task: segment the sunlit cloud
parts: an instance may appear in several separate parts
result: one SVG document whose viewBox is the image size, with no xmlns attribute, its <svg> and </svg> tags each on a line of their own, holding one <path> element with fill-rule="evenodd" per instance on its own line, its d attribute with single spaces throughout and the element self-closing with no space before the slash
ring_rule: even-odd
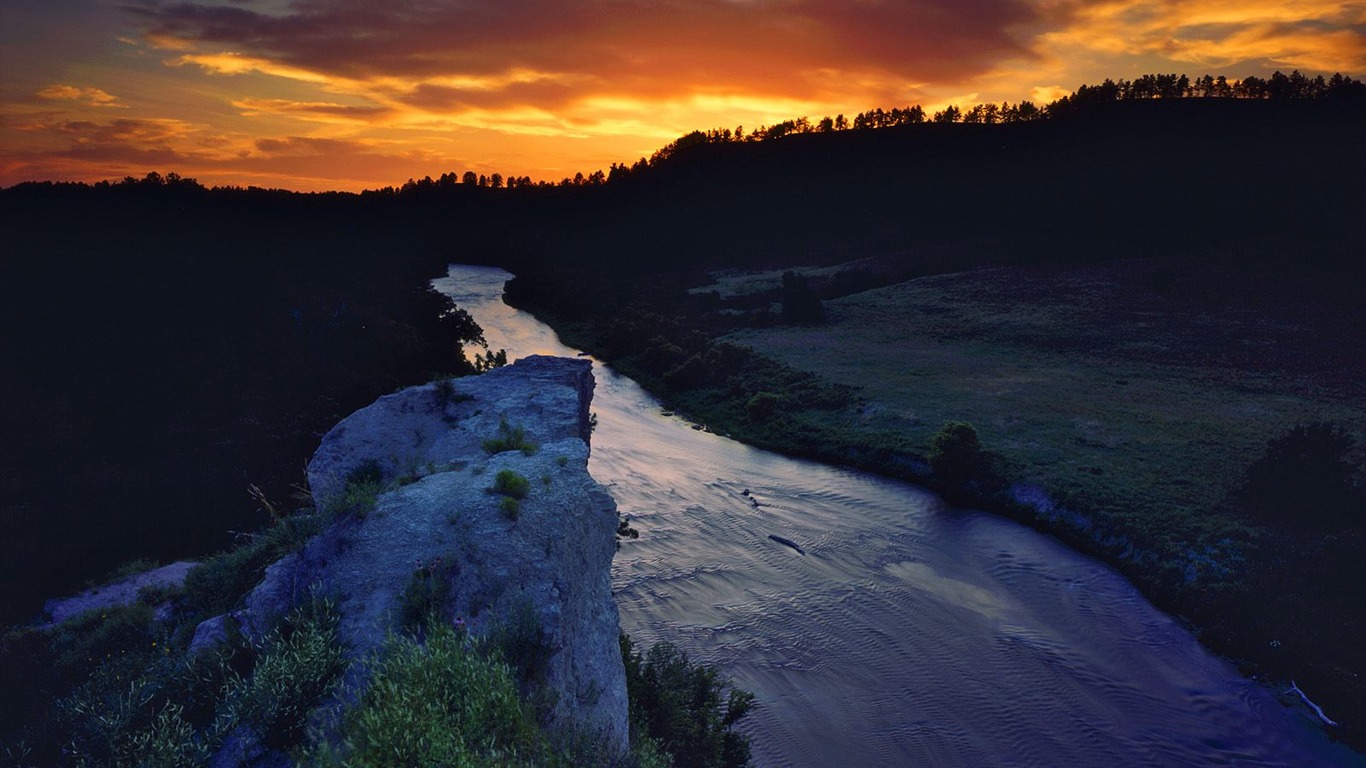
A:
<svg viewBox="0 0 1366 768">
<path fill-rule="evenodd" d="M 78 102 L 88 106 L 106 108 L 127 108 L 128 105 L 121 103 L 118 98 L 101 89 L 92 87 L 79 87 L 68 85 L 53 85 L 36 92 L 39 98 L 49 100 Z"/>
<path fill-rule="evenodd" d="M 284 65 L 270 59 L 240 55 L 232 52 L 211 54 L 188 54 L 173 59 L 167 62 L 171 66 L 195 65 L 212 74 L 225 75 L 238 75 L 253 72 L 257 72 L 309 83 L 325 84 L 331 81 L 324 75 L 301 68 Z"/>
<path fill-rule="evenodd" d="M 265 115 L 285 115 L 314 122 L 349 125 L 366 125 L 382 121 L 393 115 L 393 110 L 379 106 L 361 106 L 341 104 L 330 102 L 305 102 L 282 99 L 245 98 L 232 102 L 232 106 L 242 111 L 243 116 L 253 117 Z"/>
<path fill-rule="evenodd" d="M 1061 26 L 1038 37 L 1035 45 L 1044 50 L 1077 49 L 1115 55 L 1157 55 L 1173 61 L 1217 68 L 1250 61 L 1277 66 L 1303 66 L 1310 69 L 1359 72 L 1366 68 L 1366 4 L 1325 2 L 1317 0 L 1250 0 L 1233 4 L 1217 0 L 1174 2 L 1167 0 L 1121 0 L 1096 3 L 1067 2 L 1047 6 L 1047 11 Z"/>
<path fill-rule="evenodd" d="M 1029 90 L 1029 100 L 1036 104 L 1048 104 L 1070 93 L 1071 90 L 1058 85 L 1051 85 L 1049 86 L 1035 86 Z"/>
</svg>

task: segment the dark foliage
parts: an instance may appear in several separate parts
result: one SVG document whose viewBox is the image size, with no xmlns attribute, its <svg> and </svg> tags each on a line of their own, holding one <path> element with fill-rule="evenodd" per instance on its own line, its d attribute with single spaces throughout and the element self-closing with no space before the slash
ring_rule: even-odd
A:
<svg viewBox="0 0 1366 768">
<path fill-rule="evenodd" d="M 966 422 L 952 421 L 946 423 L 932 438 L 927 459 L 934 474 L 951 483 L 964 483 L 981 477 L 986 470 L 986 462 L 975 427 Z"/>
<path fill-rule="evenodd" d="M 641 734 L 658 740 L 673 757 L 676 768 L 736 768 L 749 765 L 750 750 L 747 738 L 732 729 L 754 706 L 752 693 L 732 688 L 713 668 L 692 664 L 686 654 L 670 643 L 657 643 L 642 657 L 629 637 L 622 633 L 620 640 L 626 671 L 628 697 L 631 703 L 633 727 Z"/>
<path fill-rule="evenodd" d="M 426 285 L 444 266 L 444 257 L 404 223 L 408 214 L 353 196 L 211 190 L 168 175 L 151 182 L 107 186 L 25 185 L 0 192 L 0 220 L 7 234 L 0 270 L 0 453 L 0 522 L 7 533 L 0 541 L 0 620 L 18 621 L 35 614 L 42 597 L 68 592 L 135 555 L 164 560 L 201 555 L 225 544 L 229 530 L 252 530 L 262 522 L 247 488 L 254 483 L 272 498 L 286 498 L 320 435 L 347 413 L 400 386 L 428 381 L 434 372 L 468 372 L 461 345 L 483 342 L 470 317 Z"/>
<path fill-rule="evenodd" d="M 1333 530 L 1366 525 L 1366 500 L 1356 480 L 1357 469 L 1348 459 L 1355 446 L 1354 439 L 1337 425 L 1325 421 L 1297 425 L 1268 444 L 1264 454 L 1249 467 L 1244 480 L 1236 495 L 1238 503 L 1260 521 L 1274 525 Z"/>
<path fill-rule="evenodd" d="M 804 276 L 788 270 L 782 277 L 781 296 L 781 313 L 784 321 L 788 323 L 807 325 L 819 323 L 823 318 L 824 310 L 819 298 L 815 294 Z"/>
</svg>

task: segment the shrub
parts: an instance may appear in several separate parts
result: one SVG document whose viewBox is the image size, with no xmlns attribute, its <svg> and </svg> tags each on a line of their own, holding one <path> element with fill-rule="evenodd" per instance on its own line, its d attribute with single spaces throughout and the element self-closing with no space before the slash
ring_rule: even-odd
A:
<svg viewBox="0 0 1366 768">
<path fill-rule="evenodd" d="M 500 419 L 499 433 L 497 437 L 484 440 L 482 444 L 483 450 L 491 455 L 508 451 L 517 450 L 528 456 L 532 455 L 537 451 L 539 446 L 535 443 L 527 439 L 524 427 L 509 425 L 506 419 Z"/>
<path fill-rule="evenodd" d="M 643 658 L 636 650 L 629 637 L 622 633 L 620 641 L 625 666 L 633 729 L 640 735 L 656 740 L 673 756 L 676 768 L 736 768 L 749 765 L 750 749 L 747 738 L 732 728 L 753 709 L 753 694 L 733 688 L 712 669 L 691 663 L 683 652 L 670 643 L 656 643 Z"/>
<path fill-rule="evenodd" d="M 1324 528 L 1341 528 L 1365 523 L 1362 494 L 1355 482 L 1356 469 L 1347 458 L 1356 444 L 1353 438 L 1333 422 L 1318 422 L 1297 425 L 1269 442 L 1262 456 L 1249 466 L 1235 495 L 1241 506 L 1264 522 L 1301 524 Z"/>
<path fill-rule="evenodd" d="M 185 582 L 185 597 L 189 607 L 201 617 L 209 617 L 223 613 L 235 607 L 239 600 L 260 581 L 267 566 L 287 554 L 296 550 L 322 526 L 322 518 L 317 515 L 294 515 L 251 537 L 247 544 L 223 552 L 204 562 L 189 572 Z"/>
<path fill-rule="evenodd" d="M 521 499 L 526 497 L 530 489 L 530 483 L 528 479 L 514 471 L 505 469 L 499 471 L 496 475 L 492 490 L 502 495 L 516 499 Z"/>
<path fill-rule="evenodd" d="M 950 482 L 961 483 L 982 477 L 986 468 L 986 462 L 976 430 L 970 423 L 959 421 L 946 422 L 932 439 L 927 459 L 934 474 L 942 479 Z"/>
<path fill-rule="evenodd" d="M 400 624 L 407 631 L 424 631 L 430 625 L 436 623 L 450 596 L 450 585 L 455 565 L 447 565 L 441 558 L 431 563 L 418 565 L 405 588 L 400 601 Z"/>
<path fill-rule="evenodd" d="M 552 648 L 534 608 L 529 601 L 523 600 L 517 602 L 508 614 L 494 620 L 487 636 L 486 646 L 515 672 L 515 679 L 527 687 L 544 683 Z"/>
<path fill-rule="evenodd" d="M 250 677 L 233 676 L 227 684 L 225 698 L 214 724 L 214 731 L 224 735 L 243 723 L 254 726 L 268 746 L 278 749 L 290 749 L 300 742 L 308 713 L 334 691 L 345 668 L 345 662 L 336 635 L 338 617 L 331 603 L 319 601 L 293 612 L 263 643 Z"/>
<path fill-rule="evenodd" d="M 774 393 L 761 391 L 752 396 L 746 403 L 746 414 L 750 421 L 757 422 L 766 421 L 775 411 L 780 398 Z"/>
<path fill-rule="evenodd" d="M 541 765 L 550 749 L 547 741 L 518 697 L 511 669 L 504 663 L 483 657 L 467 648 L 462 634 L 443 624 L 433 628 L 424 645 L 404 637 L 392 637 L 379 655 L 370 661 L 371 678 L 357 705 L 345 714 L 337 741 L 343 748 L 325 746 L 315 758 L 318 765 L 368 767 L 443 765 L 459 768 L 490 765 L 519 766 Z"/>
<path fill-rule="evenodd" d="M 520 503 L 518 499 L 510 496 L 505 496 L 500 499 L 499 506 L 500 512 L 508 519 L 514 521 L 518 520 L 520 516 Z"/>
<path fill-rule="evenodd" d="M 783 320 L 788 323 L 808 325 L 822 322 L 824 314 L 823 306 L 810 287 L 804 275 L 789 271 L 782 274 L 781 297 L 781 309 Z"/>
</svg>

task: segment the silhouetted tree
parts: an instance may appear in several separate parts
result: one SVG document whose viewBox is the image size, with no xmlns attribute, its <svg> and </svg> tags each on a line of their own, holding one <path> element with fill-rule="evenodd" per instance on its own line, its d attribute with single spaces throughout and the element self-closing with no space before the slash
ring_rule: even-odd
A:
<svg viewBox="0 0 1366 768">
<path fill-rule="evenodd" d="M 1355 482 L 1356 468 L 1347 460 L 1355 445 L 1354 439 L 1337 425 L 1329 422 L 1316 422 L 1295 426 L 1279 437 L 1269 442 L 1262 456 L 1250 466 L 1236 495 L 1240 505 L 1258 519 L 1271 523 L 1330 528 L 1366 525 L 1366 502 Z"/>
<path fill-rule="evenodd" d="M 805 276 L 792 271 L 787 271 L 782 275 L 781 296 L 782 317 L 787 323 L 804 324 L 814 324 L 823 321 L 823 306 L 810 287 Z"/>
</svg>

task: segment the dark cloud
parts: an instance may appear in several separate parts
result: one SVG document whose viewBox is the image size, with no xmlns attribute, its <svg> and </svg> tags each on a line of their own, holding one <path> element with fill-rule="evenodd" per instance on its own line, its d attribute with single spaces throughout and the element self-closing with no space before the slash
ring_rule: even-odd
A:
<svg viewBox="0 0 1366 768">
<path fill-rule="evenodd" d="M 163 145 L 186 135 L 191 131 L 190 127 L 180 121 L 151 119 L 121 119 L 108 122 L 76 121 L 59 122 L 45 126 L 46 130 L 73 137 L 78 143 L 90 145 L 125 143 L 141 145 Z"/>
<path fill-rule="evenodd" d="M 913 79 L 961 77 L 977 73 L 1004 54 L 1027 55 L 1008 30 L 1035 17 L 1025 0 L 690 0 L 447 0 L 296 0 L 285 13 L 273 14 L 220 0 L 218 5 L 148 1 L 131 9 L 145 20 L 148 35 L 197 41 L 331 75 L 358 78 L 381 76 L 420 79 L 454 74 L 489 75 L 520 69 L 559 73 L 576 73 L 626 86 L 630 90 L 667 90 L 699 83 L 770 92 L 804 72 L 826 70 L 873 72 Z"/>
<path fill-rule="evenodd" d="M 247 98 L 239 101 L 234 101 L 233 105 L 250 113 L 288 114 L 326 118 L 341 118 L 360 121 L 374 120 L 392 113 L 391 109 L 374 106 L 359 106 L 320 102 L 302 102 L 279 99 L 261 99 Z"/>
<path fill-rule="evenodd" d="M 515 82 L 502 87 L 490 88 L 461 88 L 424 84 L 420 85 L 411 93 L 400 97 L 400 101 L 409 106 L 428 111 L 463 111 L 472 109 L 493 110 L 528 104 L 552 111 L 569 103 L 582 92 L 582 82 L 572 83 L 556 81 L 535 81 L 531 82 Z"/>
</svg>

